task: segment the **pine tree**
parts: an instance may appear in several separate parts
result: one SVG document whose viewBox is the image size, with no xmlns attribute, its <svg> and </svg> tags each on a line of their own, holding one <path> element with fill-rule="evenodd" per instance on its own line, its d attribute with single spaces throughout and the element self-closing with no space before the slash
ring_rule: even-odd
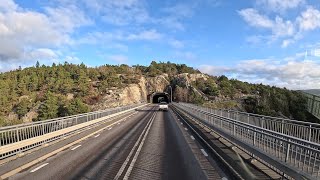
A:
<svg viewBox="0 0 320 180">
<path fill-rule="evenodd" d="M 18 115 L 19 119 L 20 119 L 28 113 L 30 109 L 30 102 L 25 98 L 23 98 L 16 107 L 16 112 Z"/>
<path fill-rule="evenodd" d="M 39 110 L 39 114 L 38 119 L 40 120 L 44 120 L 49 119 L 56 118 L 58 114 L 58 110 L 59 106 L 58 103 L 58 99 L 53 93 L 49 92 L 46 94 L 46 98 L 44 102 L 40 107 Z"/>
</svg>

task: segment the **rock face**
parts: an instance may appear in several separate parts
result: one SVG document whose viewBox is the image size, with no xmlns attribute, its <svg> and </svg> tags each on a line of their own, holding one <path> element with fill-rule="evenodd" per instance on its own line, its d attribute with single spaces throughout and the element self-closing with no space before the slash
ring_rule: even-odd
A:
<svg viewBox="0 0 320 180">
<path fill-rule="evenodd" d="M 150 77 L 146 78 L 142 76 L 139 80 L 139 84 L 131 84 L 126 87 L 119 89 L 115 88 L 113 89 L 109 89 L 108 93 L 103 97 L 102 101 L 92 106 L 93 111 L 94 110 L 101 110 L 113 107 L 126 105 L 139 103 L 148 101 L 147 99 L 148 95 L 154 92 L 163 92 L 170 83 L 169 83 L 168 79 L 168 75 L 164 74 L 165 75 L 161 75 L 154 77 Z"/>
<path fill-rule="evenodd" d="M 148 96 L 154 92 L 165 92 L 170 84 L 173 88 L 176 85 L 186 87 L 190 87 L 190 89 L 194 91 L 201 96 L 204 96 L 196 90 L 196 89 L 192 87 L 191 83 L 198 79 L 202 79 L 206 80 L 208 75 L 200 74 L 194 74 L 182 73 L 184 74 L 179 74 L 173 77 L 173 78 L 170 82 L 168 74 L 164 74 L 153 77 L 147 77 L 142 76 L 139 80 L 139 84 L 131 84 L 126 87 L 119 89 L 113 88 L 115 89 L 109 89 L 107 94 L 103 97 L 102 101 L 92 106 L 92 110 L 101 110 L 106 109 L 112 107 L 127 105 L 132 104 L 143 102 L 148 102 Z"/>
</svg>

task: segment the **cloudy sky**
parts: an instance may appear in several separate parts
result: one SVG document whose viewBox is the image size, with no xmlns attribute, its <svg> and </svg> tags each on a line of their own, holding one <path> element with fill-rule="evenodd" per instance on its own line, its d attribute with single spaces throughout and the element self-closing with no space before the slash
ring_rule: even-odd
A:
<svg viewBox="0 0 320 180">
<path fill-rule="evenodd" d="M 103 0 L 53 0 L 49 1 L 35 0 L 31 1 L 19 0 L 0 0 L 0 72 L 7 71 L 21 66 L 25 67 L 34 65 L 37 60 L 42 64 L 49 64 L 67 61 L 74 63 L 84 63 L 90 66 L 96 66 L 104 64 L 139 64 L 148 65 L 151 60 L 166 61 L 186 64 L 195 67 L 208 74 L 217 75 L 225 74 L 230 77 L 255 83 L 261 83 L 296 89 L 320 88 L 320 0 L 239 0 L 235 1 L 229 0 Z"/>
</svg>

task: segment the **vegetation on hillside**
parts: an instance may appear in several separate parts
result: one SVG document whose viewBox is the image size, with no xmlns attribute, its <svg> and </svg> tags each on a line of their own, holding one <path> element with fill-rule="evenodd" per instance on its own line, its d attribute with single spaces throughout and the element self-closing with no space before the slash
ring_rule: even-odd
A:
<svg viewBox="0 0 320 180">
<path fill-rule="evenodd" d="M 273 86 L 264 85 L 260 84 L 252 84 L 233 79 L 229 80 L 226 76 L 222 76 L 218 77 L 209 76 L 209 80 L 206 81 L 202 80 L 197 81 L 194 85 L 204 93 L 210 96 L 214 96 L 214 100 L 218 96 L 224 100 L 224 102 L 219 101 L 214 103 L 216 107 L 220 108 L 221 107 L 226 108 L 227 104 L 231 107 L 235 107 L 237 105 L 234 100 L 237 100 L 241 102 L 240 106 L 241 106 L 248 112 L 265 115 L 274 116 L 283 116 L 304 121 L 316 121 L 307 111 L 307 100 L 300 92 L 296 91 L 292 91 L 285 88 L 280 88 Z"/>
<path fill-rule="evenodd" d="M 93 68 L 85 66 L 84 64 L 77 65 L 68 63 L 58 64 L 53 63 L 52 66 L 39 65 L 39 62 L 33 67 L 22 69 L 20 68 L 16 70 L 0 74 L 0 126 L 21 123 L 23 118 L 29 112 L 33 110 L 40 114 L 32 120 L 35 121 L 83 113 L 90 111 L 90 105 L 97 103 L 108 88 L 113 87 L 120 88 L 132 83 L 139 83 L 137 76 L 145 75 L 153 77 L 165 73 L 172 75 L 180 73 L 193 73 L 200 72 L 184 65 L 169 63 L 157 63 L 153 61 L 149 67 L 137 65 L 132 67 L 124 64 L 120 65 L 105 65 Z"/>
<path fill-rule="evenodd" d="M 307 120 L 306 105 L 306 99 L 298 92 L 280 88 L 267 86 L 260 84 L 251 84 L 232 79 L 230 80 L 225 76 L 216 77 L 208 75 L 208 79 L 199 79 L 191 84 L 195 89 L 181 85 L 174 84 L 173 79 L 174 75 L 185 73 L 199 73 L 201 72 L 183 64 L 176 64 L 168 62 L 162 62 L 158 63 L 154 61 L 148 66 L 135 65 L 131 67 L 127 65 L 105 65 L 97 67 L 88 67 L 83 64 L 78 65 L 66 63 L 62 64 L 52 64 L 52 66 L 41 65 L 38 63 L 33 67 L 6 72 L 0 74 L 0 126 L 16 124 L 22 122 L 24 117 L 31 112 L 39 113 L 32 120 L 36 121 L 88 112 L 91 106 L 100 101 L 102 96 L 107 93 L 108 88 L 121 88 L 126 86 L 127 84 L 138 83 L 141 76 L 152 77 L 166 73 L 172 83 L 175 99 L 179 101 L 185 101 L 195 103 L 205 103 L 204 94 L 211 101 L 215 102 L 217 99 L 221 101 L 228 101 L 238 99 L 242 99 L 244 108 L 249 112 L 277 116 L 280 114 L 292 118 L 303 120 Z M 223 107 L 226 105 L 236 103 L 223 103 Z"/>
</svg>

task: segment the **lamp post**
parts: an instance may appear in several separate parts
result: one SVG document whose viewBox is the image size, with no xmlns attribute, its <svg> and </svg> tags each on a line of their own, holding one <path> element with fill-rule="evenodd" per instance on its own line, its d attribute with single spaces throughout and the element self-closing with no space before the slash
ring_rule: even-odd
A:
<svg viewBox="0 0 320 180">
<path fill-rule="evenodd" d="M 173 87 L 169 86 L 170 88 L 170 101 L 171 99 L 170 103 L 172 103 L 172 88 Z"/>
</svg>

